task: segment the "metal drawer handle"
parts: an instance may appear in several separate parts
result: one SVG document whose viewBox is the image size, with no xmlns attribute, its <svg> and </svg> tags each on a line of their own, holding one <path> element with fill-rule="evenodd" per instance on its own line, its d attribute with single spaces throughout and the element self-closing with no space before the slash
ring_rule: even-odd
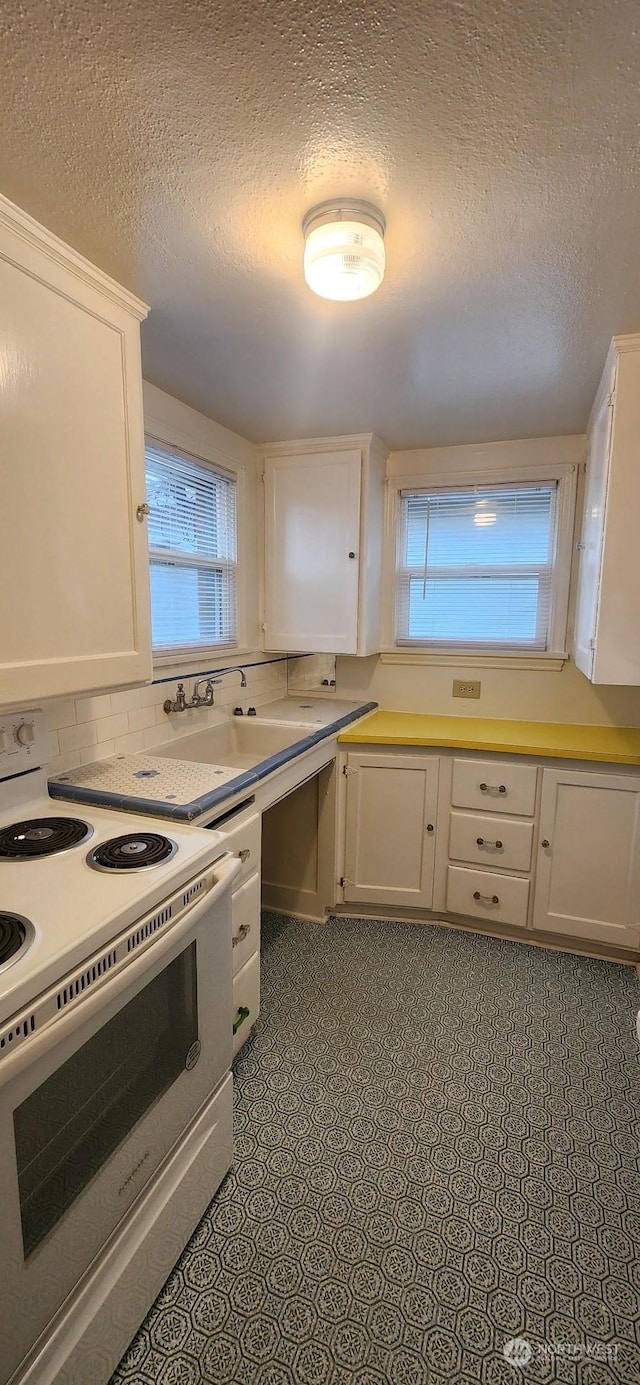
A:
<svg viewBox="0 0 640 1385">
<path fill-rule="evenodd" d="M 496 792 L 502 794 L 507 794 L 507 787 L 503 784 L 497 785 L 491 785 L 484 782 L 480 782 L 479 787 L 482 792 Z"/>
<path fill-rule="evenodd" d="M 238 854 L 241 862 L 244 863 L 249 858 L 251 853 L 249 848 L 245 848 L 240 850 Z"/>
<path fill-rule="evenodd" d="M 480 837 L 476 839 L 478 847 L 484 846 L 497 849 L 502 849 L 503 843 L 501 840 L 497 839 L 493 842 L 487 839 Z"/>
<path fill-rule="evenodd" d="M 239 929 L 237 934 L 232 939 L 232 946 L 235 947 L 240 942 L 244 940 L 251 931 L 251 926 L 247 924 L 242 924 Z"/>
<path fill-rule="evenodd" d="M 476 890 L 473 895 L 474 900 L 488 905 L 491 904 L 500 904 L 499 896 L 495 895 L 490 896 L 481 894 L 480 892 Z"/>
</svg>

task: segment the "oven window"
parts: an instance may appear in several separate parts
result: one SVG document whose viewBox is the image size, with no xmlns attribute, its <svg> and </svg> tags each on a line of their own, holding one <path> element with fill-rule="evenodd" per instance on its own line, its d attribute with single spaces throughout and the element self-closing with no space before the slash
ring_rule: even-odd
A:
<svg viewBox="0 0 640 1385">
<path fill-rule="evenodd" d="M 24 1251 L 25 1258 L 38 1246 L 149 1108 L 163 1095 L 184 1069 L 186 1055 L 198 1036 L 196 977 L 196 945 L 195 941 L 140 992 L 23 1103 L 14 1113 L 14 1124 Z"/>
</svg>

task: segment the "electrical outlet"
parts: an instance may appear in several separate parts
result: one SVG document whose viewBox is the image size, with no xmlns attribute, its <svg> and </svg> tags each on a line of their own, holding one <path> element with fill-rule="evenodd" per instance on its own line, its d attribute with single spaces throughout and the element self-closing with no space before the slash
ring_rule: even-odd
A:
<svg viewBox="0 0 640 1385">
<path fill-rule="evenodd" d="M 453 679 L 453 697 L 472 699 L 479 699 L 481 690 L 481 681 L 468 681 Z"/>
</svg>

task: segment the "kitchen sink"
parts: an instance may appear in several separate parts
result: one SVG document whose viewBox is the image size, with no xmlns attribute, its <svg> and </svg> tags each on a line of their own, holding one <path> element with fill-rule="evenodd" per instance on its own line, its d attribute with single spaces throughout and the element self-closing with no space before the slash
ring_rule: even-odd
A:
<svg viewBox="0 0 640 1385">
<path fill-rule="evenodd" d="M 188 736 L 178 738 L 169 745 L 153 748 L 154 757 L 184 760 L 246 770 L 253 767 L 271 756 L 303 739 L 314 728 L 269 724 L 252 719 L 246 719 L 238 717 L 220 725 L 207 728 Z"/>
</svg>

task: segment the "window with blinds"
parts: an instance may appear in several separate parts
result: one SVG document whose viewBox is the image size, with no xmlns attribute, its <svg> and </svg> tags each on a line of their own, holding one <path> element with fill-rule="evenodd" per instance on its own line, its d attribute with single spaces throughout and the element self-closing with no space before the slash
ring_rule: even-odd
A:
<svg viewBox="0 0 640 1385">
<path fill-rule="evenodd" d="M 146 490 L 150 513 L 148 521 L 153 651 L 167 653 L 235 645 L 237 639 L 236 563 L 237 559 L 236 479 L 200 460 L 148 439 L 146 445 Z"/>
<path fill-rule="evenodd" d="M 553 598 L 556 543 L 557 481 L 530 484 L 485 486 L 400 492 L 396 576 L 396 644 L 501 650 L 548 650 Z"/>
</svg>

